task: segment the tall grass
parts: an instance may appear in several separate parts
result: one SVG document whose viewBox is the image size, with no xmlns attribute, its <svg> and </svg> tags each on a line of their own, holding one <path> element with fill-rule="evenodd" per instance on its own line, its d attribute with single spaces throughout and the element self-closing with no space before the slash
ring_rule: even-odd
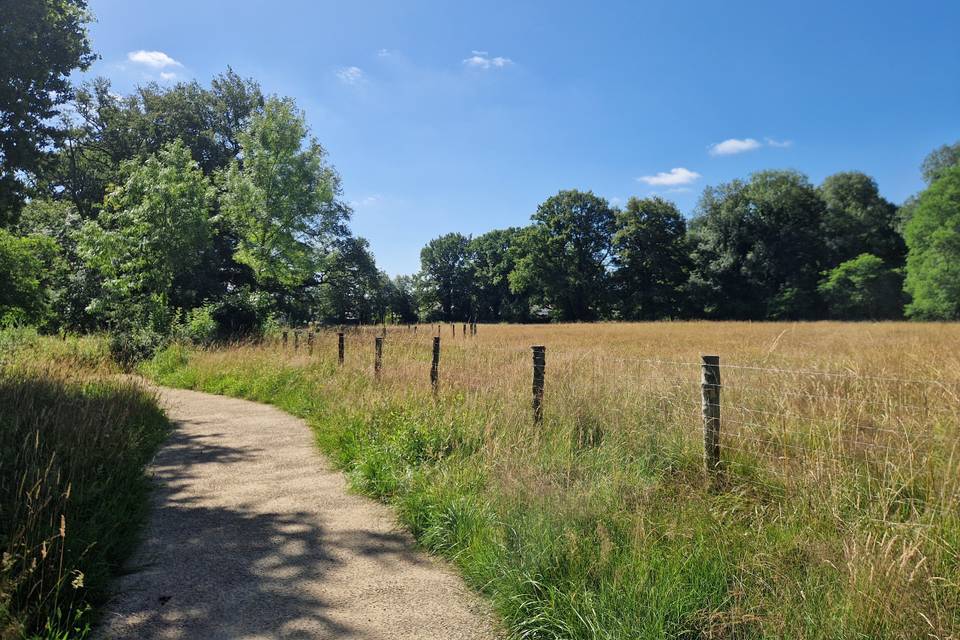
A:
<svg viewBox="0 0 960 640">
<path fill-rule="evenodd" d="M 169 427 L 153 396 L 135 383 L 118 380 L 103 341 L 95 338 L 43 339 L 27 330 L 0 331 L 0 553 L 0 638 L 76 638 L 86 636 L 94 619 L 95 607 L 106 598 L 109 579 L 135 545 L 137 529 L 145 514 L 147 484 L 142 470 Z"/>
<path fill-rule="evenodd" d="M 311 355 L 272 343 L 203 351 L 171 347 L 148 365 L 149 373 L 163 383 L 271 402 L 308 419 L 322 448 L 348 473 L 354 488 L 391 503 L 424 546 L 454 560 L 470 583 L 488 595 L 517 638 L 955 638 L 960 636 L 960 366 L 958 325 L 676 323 L 481 327 L 474 339 L 443 325 L 440 393 L 433 398 L 429 386 L 430 328 L 392 329 L 385 342 L 382 379 L 372 378 L 374 330 L 349 332 L 346 363 L 337 367 L 335 333 L 321 334 Z M 715 483 L 703 471 L 698 357 L 705 352 L 722 356 L 723 476 Z M 537 427 L 530 419 L 531 344 L 547 345 L 545 421 Z"/>
</svg>

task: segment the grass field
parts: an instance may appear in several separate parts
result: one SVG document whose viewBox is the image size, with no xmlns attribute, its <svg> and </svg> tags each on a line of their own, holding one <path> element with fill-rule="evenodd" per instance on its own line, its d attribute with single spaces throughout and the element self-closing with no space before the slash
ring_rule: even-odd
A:
<svg viewBox="0 0 960 640">
<path fill-rule="evenodd" d="M 346 364 L 338 367 L 335 332 L 320 333 L 310 354 L 303 338 L 297 352 L 276 342 L 204 351 L 171 346 L 145 368 L 162 383 L 267 401 L 309 419 L 322 449 L 346 470 L 355 489 L 395 504 L 401 518 L 425 547 L 453 559 L 472 586 L 487 594 L 518 638 L 960 638 L 960 342 L 960 326 L 944 324 L 768 324 L 698 323 L 482 326 L 474 338 L 442 325 L 439 394 L 432 396 L 429 379 L 431 339 L 437 327 L 391 328 L 384 342 L 382 377 L 372 376 L 374 329 L 352 331 L 346 337 Z M 722 474 L 711 480 L 704 469 L 699 379 L 701 354 L 721 356 Z M 546 345 L 546 392 L 542 425 L 531 421 L 531 344 Z"/>
<path fill-rule="evenodd" d="M 119 381 L 103 340 L 96 338 L 42 338 L 28 330 L 0 330 L 0 610 L 0 638 L 43 638 L 48 640 L 85 637 L 96 617 L 96 608 L 108 596 L 109 582 L 137 541 L 137 533 L 145 515 L 147 484 L 142 469 L 170 428 L 153 396 L 136 383 Z"/>
</svg>

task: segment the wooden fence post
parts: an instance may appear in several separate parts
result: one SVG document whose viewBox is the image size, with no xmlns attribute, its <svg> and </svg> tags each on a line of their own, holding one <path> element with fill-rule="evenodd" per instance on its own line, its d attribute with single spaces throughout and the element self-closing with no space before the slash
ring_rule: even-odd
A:
<svg viewBox="0 0 960 640">
<path fill-rule="evenodd" d="M 344 363 L 345 339 L 344 333 L 339 331 L 338 336 L 338 363 L 341 367 Z"/>
<path fill-rule="evenodd" d="M 711 474 L 719 472 L 721 467 L 720 450 L 720 432 L 721 420 L 720 403 L 721 381 L 719 356 L 703 355 L 702 360 L 702 407 L 704 450 L 704 458 L 707 471 Z"/>
<path fill-rule="evenodd" d="M 294 333 L 294 339 L 293 343 L 295 352 L 298 352 L 299 348 L 300 334 L 300 332 L 295 330 Z"/>
<path fill-rule="evenodd" d="M 313 355 L 314 341 L 314 331 L 309 331 L 307 337 L 308 353 L 309 357 Z"/>
<path fill-rule="evenodd" d="M 282 346 L 284 350 L 286 349 L 288 342 L 288 332 L 287 330 L 283 330 L 282 335 Z"/>
<path fill-rule="evenodd" d="M 544 383 L 545 373 L 545 346 L 532 346 L 533 364 L 533 398 L 532 405 L 534 422 L 538 424 L 542 422 L 543 410 Z"/>
<path fill-rule="evenodd" d="M 436 335 L 433 339 L 432 364 L 431 363 L 430 377 L 431 385 L 433 393 L 436 394 L 438 390 L 439 374 L 440 342 L 440 337 Z"/>
<path fill-rule="evenodd" d="M 375 337 L 375 354 L 374 369 L 375 377 L 378 381 L 381 375 L 382 363 L 382 353 L 383 337 Z"/>
<path fill-rule="evenodd" d="M 462 336 L 465 338 L 467 334 L 467 324 L 465 323 L 463 323 L 462 328 Z"/>
<path fill-rule="evenodd" d="M 451 323 L 451 330 L 452 338 L 455 338 L 456 334 L 456 330 L 455 323 Z"/>
</svg>

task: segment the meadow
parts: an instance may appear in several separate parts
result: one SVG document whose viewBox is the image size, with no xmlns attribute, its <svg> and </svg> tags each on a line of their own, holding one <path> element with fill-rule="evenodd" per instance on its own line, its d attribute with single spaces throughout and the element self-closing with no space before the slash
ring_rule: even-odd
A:
<svg viewBox="0 0 960 640">
<path fill-rule="evenodd" d="M 960 361 L 960 325 L 905 323 L 688 323 L 480 326 L 476 336 L 464 335 L 462 325 L 442 325 L 438 389 L 431 391 L 431 342 L 438 325 L 387 328 L 379 377 L 374 375 L 374 340 L 381 328 L 349 329 L 345 337 L 345 361 L 338 365 L 336 331 L 290 338 L 207 350 L 172 345 L 143 368 L 160 383 L 265 401 L 308 419 L 323 450 L 348 473 L 354 489 L 390 503 L 423 546 L 454 561 L 470 584 L 488 596 L 515 638 L 953 638 L 960 636 Z M 721 357 L 721 466 L 715 474 L 705 470 L 701 407 L 701 355 Z M 546 346 L 546 380 L 542 423 L 533 421 L 531 407 L 531 345 Z"/>
<path fill-rule="evenodd" d="M 170 427 L 154 396 L 135 381 L 120 379 L 104 339 L 97 337 L 40 337 L 31 329 L 0 330 L 0 607 L 0 638 L 41 638 L 48 640 L 85 638 L 96 621 L 97 609 L 109 596 L 110 582 L 138 541 L 138 532 L 146 515 L 148 483 L 142 471 Z"/>
</svg>

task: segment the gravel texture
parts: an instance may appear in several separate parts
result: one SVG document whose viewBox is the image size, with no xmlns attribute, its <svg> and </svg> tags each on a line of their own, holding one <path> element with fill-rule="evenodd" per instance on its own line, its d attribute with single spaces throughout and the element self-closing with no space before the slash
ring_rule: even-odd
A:
<svg viewBox="0 0 960 640">
<path fill-rule="evenodd" d="M 102 638 L 171 639 L 205 640 L 271 638 L 312 639 L 486 639 L 500 636 L 487 606 L 444 562 L 415 549 L 413 538 L 399 528 L 389 507 L 347 492 L 346 479 L 319 454 L 306 423 L 277 409 L 252 402 L 182 390 L 156 390 L 176 428 L 150 467 L 155 486 L 151 499 L 151 515 L 141 544 L 130 563 L 129 572 L 116 582 L 116 596 L 108 606 L 97 635 Z"/>
</svg>

